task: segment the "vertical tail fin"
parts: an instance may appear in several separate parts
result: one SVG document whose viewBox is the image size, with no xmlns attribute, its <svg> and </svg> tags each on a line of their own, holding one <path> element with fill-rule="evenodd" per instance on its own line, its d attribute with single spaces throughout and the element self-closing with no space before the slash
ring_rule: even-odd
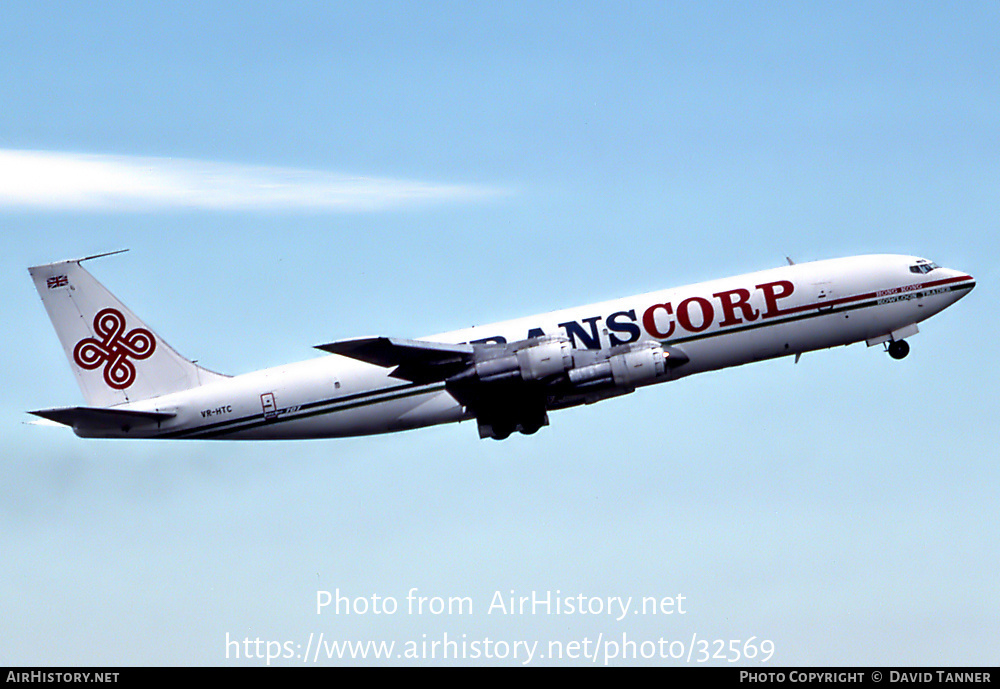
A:
<svg viewBox="0 0 1000 689">
<path fill-rule="evenodd" d="M 176 352 L 80 265 L 85 258 L 32 267 L 29 271 L 62 345 L 88 406 L 104 407 L 151 398 L 195 387 L 226 377 L 199 367 Z"/>
</svg>

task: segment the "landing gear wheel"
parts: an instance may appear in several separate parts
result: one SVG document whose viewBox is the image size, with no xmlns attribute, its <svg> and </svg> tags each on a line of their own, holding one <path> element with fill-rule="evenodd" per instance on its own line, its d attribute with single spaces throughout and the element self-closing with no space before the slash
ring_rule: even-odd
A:
<svg viewBox="0 0 1000 689">
<path fill-rule="evenodd" d="M 493 428 L 492 437 L 496 440 L 505 440 L 512 434 L 515 429 L 513 424 L 506 421 L 496 422 L 492 424 L 492 430 Z"/>
<path fill-rule="evenodd" d="M 537 432 L 543 426 L 547 424 L 547 415 L 543 407 L 539 409 L 533 409 L 525 412 L 519 424 L 521 433 L 525 435 L 531 435 Z"/>
<path fill-rule="evenodd" d="M 906 357 L 911 349 L 905 340 L 892 341 L 888 346 L 888 353 L 893 359 L 900 360 Z"/>
<path fill-rule="evenodd" d="M 540 429 L 543 424 L 541 420 L 530 420 L 532 421 L 523 422 L 521 425 L 521 433 L 527 435 L 531 435 L 535 433 Z"/>
</svg>

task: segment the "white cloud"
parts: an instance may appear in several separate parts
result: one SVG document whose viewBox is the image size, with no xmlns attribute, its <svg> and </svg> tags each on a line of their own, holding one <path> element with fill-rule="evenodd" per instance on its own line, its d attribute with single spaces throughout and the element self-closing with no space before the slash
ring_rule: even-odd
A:
<svg viewBox="0 0 1000 689">
<path fill-rule="evenodd" d="M 0 150 L 0 208 L 56 210 L 130 211 L 160 209 L 258 210 L 308 210 L 362 212 L 446 202 L 467 202 L 494 197 L 505 193 L 501 188 L 346 175 L 328 171 L 233 164 L 185 159 L 10 150 Z"/>
</svg>

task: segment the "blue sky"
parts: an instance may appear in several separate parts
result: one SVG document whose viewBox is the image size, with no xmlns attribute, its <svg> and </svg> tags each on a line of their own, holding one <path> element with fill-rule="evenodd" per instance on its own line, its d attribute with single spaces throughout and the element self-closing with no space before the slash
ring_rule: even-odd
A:
<svg viewBox="0 0 1000 689">
<path fill-rule="evenodd" d="M 569 642 L 586 638 L 773 640 L 775 665 L 994 664 L 998 662 L 996 370 L 989 362 L 996 327 L 1000 90 L 996 3 L 928 4 L 361 3 L 119 4 L 7 2 L 0 9 L 0 273 L 4 294 L 0 417 L 6 449 L 0 471 L 1 664 L 259 664 L 226 657 L 226 635 L 305 644 L 310 633 L 351 640 L 456 637 Z M 974 274 L 979 284 L 969 298 L 924 324 L 903 363 L 860 345 L 698 376 L 585 408 L 558 412 L 538 435 L 484 443 L 469 423 L 375 438 L 272 444 L 86 442 L 65 431 L 25 425 L 27 410 L 83 402 L 25 267 L 127 247 L 130 253 L 89 264 L 91 271 L 178 350 L 210 368 L 234 374 L 314 356 L 313 344 L 373 333 L 413 337 L 779 265 L 859 253 L 910 252 Z M 601 596 L 686 596 L 685 616 L 487 616 L 492 595 L 513 590 Z M 413 586 L 426 596 L 469 596 L 477 608 L 468 616 L 316 615 L 317 589 L 403 599 Z M 276 183 L 293 190 L 278 200 L 268 194 Z"/>
</svg>

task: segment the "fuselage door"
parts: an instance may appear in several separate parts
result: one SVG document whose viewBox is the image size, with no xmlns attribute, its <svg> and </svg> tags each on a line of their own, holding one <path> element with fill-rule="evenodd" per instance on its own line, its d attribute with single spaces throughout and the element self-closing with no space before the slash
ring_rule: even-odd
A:
<svg viewBox="0 0 1000 689">
<path fill-rule="evenodd" d="M 834 297 L 834 287 L 832 281 L 826 281 L 824 282 L 814 283 L 815 296 L 818 307 L 821 312 L 831 310 Z"/>
</svg>

